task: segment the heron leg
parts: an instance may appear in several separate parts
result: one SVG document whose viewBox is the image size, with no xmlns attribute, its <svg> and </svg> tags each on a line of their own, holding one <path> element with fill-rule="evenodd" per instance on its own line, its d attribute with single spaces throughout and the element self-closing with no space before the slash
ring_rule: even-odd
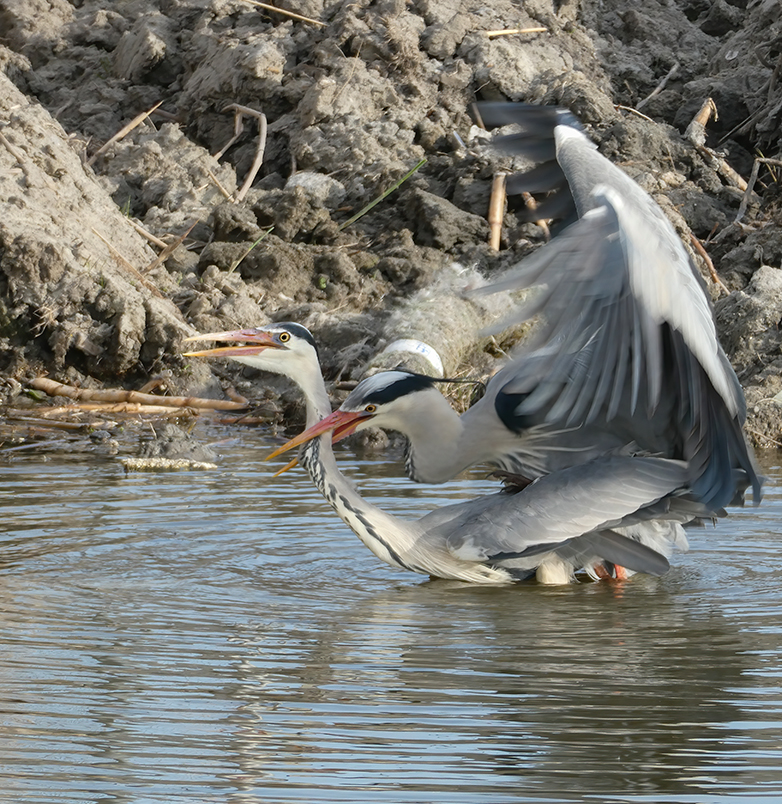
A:
<svg viewBox="0 0 782 804">
<path fill-rule="evenodd" d="M 594 565 L 594 572 L 600 580 L 612 582 L 622 582 L 627 580 L 628 576 L 625 568 L 607 561 L 605 561 L 601 564 Z"/>
</svg>

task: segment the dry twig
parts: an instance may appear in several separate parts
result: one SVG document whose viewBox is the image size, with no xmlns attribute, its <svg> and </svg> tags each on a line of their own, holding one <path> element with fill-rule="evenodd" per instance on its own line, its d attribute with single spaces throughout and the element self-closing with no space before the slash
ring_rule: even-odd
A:
<svg viewBox="0 0 782 804">
<path fill-rule="evenodd" d="M 711 277 L 712 281 L 720 287 L 727 295 L 730 291 L 720 278 L 717 273 L 714 265 L 706 250 L 698 238 L 690 231 L 690 240 L 692 245 L 704 261 Z"/>
<path fill-rule="evenodd" d="M 164 102 L 160 101 L 147 111 L 138 115 L 130 121 L 127 125 L 122 128 L 94 153 L 87 161 L 88 166 L 93 164 L 97 157 L 113 144 L 119 141 L 126 136 L 146 119 Z"/>
<path fill-rule="evenodd" d="M 499 172 L 494 175 L 491 193 L 488 214 L 488 221 L 490 228 L 490 238 L 489 243 L 491 248 L 499 250 L 501 242 L 502 226 L 505 208 L 506 194 L 505 184 L 506 174 L 503 172 Z"/>
<path fill-rule="evenodd" d="M 143 274 L 148 274 L 158 267 L 175 251 L 177 247 L 183 243 L 186 238 L 197 224 L 199 221 L 194 221 L 194 223 L 178 238 L 173 242 L 169 244 L 164 244 L 164 248 L 155 259 L 147 266 L 143 270 Z"/>
<path fill-rule="evenodd" d="M 151 379 L 142 386 L 138 391 L 141 393 L 149 393 L 160 388 L 166 389 L 167 381 L 163 376 L 159 376 Z"/>
<path fill-rule="evenodd" d="M 15 453 L 35 449 L 44 446 L 49 450 L 55 447 L 59 447 L 68 446 L 73 443 L 73 439 L 59 439 L 54 441 L 50 440 L 44 441 L 39 440 L 11 447 L 3 447 L 0 451 L 4 456 L 10 453 Z M 49 435 L 45 428 L 41 433 L 35 433 L 35 435 Z"/>
<path fill-rule="evenodd" d="M 729 165 L 727 161 L 712 150 L 705 146 L 696 146 L 698 153 L 703 156 L 713 169 L 731 185 L 744 193 L 747 189 L 747 181 L 734 169 Z"/>
<path fill-rule="evenodd" d="M 211 170 L 206 169 L 207 175 L 213 182 L 217 188 L 220 193 L 227 199 L 231 199 L 231 194 L 222 184 L 215 174 Z"/>
<path fill-rule="evenodd" d="M 227 151 L 238 139 L 244 130 L 243 115 L 237 112 L 234 116 L 234 130 L 233 135 L 220 150 L 212 155 L 215 160 L 219 161 Z M 225 111 L 229 110 L 232 107 L 226 107 Z"/>
<path fill-rule="evenodd" d="M 510 35 L 532 33 L 543 33 L 548 32 L 548 29 L 544 27 L 533 27 L 529 28 L 502 29 L 487 31 L 485 35 L 489 38 L 492 38 Z"/>
<path fill-rule="evenodd" d="M 219 424 L 232 425 L 238 424 L 249 425 L 257 425 L 261 424 L 265 425 L 269 424 L 269 417 L 243 415 L 242 416 L 230 417 L 221 417 L 216 420 Z"/>
<path fill-rule="evenodd" d="M 50 379 L 42 377 L 33 380 L 30 384 L 31 388 L 42 391 L 51 396 L 63 396 L 73 399 L 101 402 L 127 402 L 159 406 L 167 408 L 187 407 L 199 409 L 236 410 L 246 407 L 245 403 L 225 400 L 217 400 L 194 397 L 165 397 L 118 389 L 82 389 L 68 386 Z"/>
<path fill-rule="evenodd" d="M 127 218 L 128 221 L 133 228 L 140 234 L 150 242 L 158 247 L 163 249 L 167 247 L 167 243 L 154 235 L 148 231 L 138 223 L 131 218 Z"/>
<path fill-rule="evenodd" d="M 680 63 L 676 61 L 669 71 L 650 94 L 636 104 L 634 109 L 639 110 L 650 100 L 657 95 L 664 89 L 668 82 L 678 71 L 680 67 Z"/>
<path fill-rule="evenodd" d="M 227 397 L 231 400 L 235 402 L 240 403 L 246 407 L 248 407 L 250 403 L 248 399 L 242 395 L 237 392 L 233 387 L 228 387 L 224 389 Z"/>
<path fill-rule="evenodd" d="M 689 124 L 685 132 L 685 138 L 697 146 L 704 146 L 706 139 L 705 127 L 711 119 L 718 120 L 718 115 L 717 108 L 712 98 L 707 97 L 698 111 Z"/>
<path fill-rule="evenodd" d="M 737 214 L 734 223 L 740 222 L 746 212 L 754 187 L 758 177 L 759 169 L 761 164 L 777 166 L 782 167 L 782 160 L 761 157 L 755 159 L 749 180 Z"/>
<path fill-rule="evenodd" d="M 635 108 L 623 105 L 616 105 L 613 107 L 617 110 L 627 111 L 634 114 L 650 122 L 655 122 L 653 119 L 642 113 Z"/>
<path fill-rule="evenodd" d="M 215 154 L 215 158 L 219 159 L 242 132 L 243 128 L 242 118 L 246 116 L 253 117 L 258 120 L 259 131 L 255 157 L 252 165 L 241 188 L 237 192 L 234 201 L 238 203 L 244 200 L 261 166 L 265 150 L 267 131 L 267 119 L 264 113 L 240 104 L 229 104 L 223 111 L 234 111 L 235 117 L 234 135 L 222 150 Z"/>
<path fill-rule="evenodd" d="M 275 12 L 288 17 L 320 26 L 325 26 L 325 23 L 281 8 L 255 0 L 244 0 L 252 5 L 271 11 Z"/>
<path fill-rule="evenodd" d="M 137 402 L 81 402 L 74 405 L 57 408 L 52 408 L 46 411 L 44 415 L 49 415 L 85 412 L 90 413 L 135 414 L 177 416 L 187 413 L 196 413 L 194 409 L 183 406 L 156 405 L 144 404 Z M 162 400 L 166 399 L 163 397 L 155 397 Z"/>
<path fill-rule="evenodd" d="M 116 422 L 77 422 L 55 421 L 45 418 L 41 418 L 29 415 L 29 412 L 15 409 L 7 409 L 3 412 L 5 417 L 16 422 L 46 429 L 55 429 L 73 431 L 88 429 L 110 429 L 116 426 Z"/>
<path fill-rule="evenodd" d="M 709 165 L 713 169 L 730 184 L 743 192 L 747 189 L 747 184 L 743 177 L 729 165 L 725 159 L 716 152 L 705 145 L 706 139 L 706 126 L 711 119 L 718 120 L 718 114 L 717 107 L 710 97 L 705 100 L 685 131 L 685 137 L 693 144 L 700 155 Z"/>
</svg>

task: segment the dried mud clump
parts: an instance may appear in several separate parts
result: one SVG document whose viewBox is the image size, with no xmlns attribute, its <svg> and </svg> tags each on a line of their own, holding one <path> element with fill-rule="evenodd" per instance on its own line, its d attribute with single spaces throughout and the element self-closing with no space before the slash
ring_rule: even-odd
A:
<svg viewBox="0 0 782 804">
<path fill-rule="evenodd" d="M 45 371 L 66 382 L 137 385 L 163 373 L 177 394 L 215 389 L 211 367 L 180 357 L 182 338 L 192 332 L 263 324 L 272 319 L 296 319 L 315 330 L 329 379 L 355 379 L 399 333 L 438 342 L 444 362 L 461 370 L 490 368 L 497 346 L 473 335 L 480 321 L 499 311 L 467 308 L 458 301 L 461 286 L 511 264 L 543 240 L 540 229 L 520 222 L 509 204 L 499 253 L 488 247 L 487 205 L 493 172 L 508 164 L 488 148 L 468 112 L 475 99 L 504 99 L 563 104 L 579 115 L 600 147 L 661 203 L 687 243 L 698 237 L 714 264 L 696 256 L 717 307 L 720 332 L 748 393 L 750 434 L 763 444 L 782 440 L 778 379 L 782 243 L 780 191 L 782 132 L 782 23 L 777 0 L 740 3 L 654 0 L 632 8 L 619 0 L 529 3 L 425 0 L 340 3 L 321 0 L 284 0 L 278 13 L 238 0 L 130 0 L 124 3 L 7 0 L 0 12 L 0 329 L 0 371 L 20 381 Z M 709 97 L 717 109 L 697 131 L 690 125 Z M 444 302 L 431 304 L 435 287 Z"/>
</svg>

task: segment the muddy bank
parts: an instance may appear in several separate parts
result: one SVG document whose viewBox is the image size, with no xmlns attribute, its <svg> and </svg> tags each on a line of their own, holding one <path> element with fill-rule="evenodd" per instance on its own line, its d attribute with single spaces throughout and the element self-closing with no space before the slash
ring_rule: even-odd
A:
<svg viewBox="0 0 782 804">
<path fill-rule="evenodd" d="M 41 374 L 86 387 L 117 385 L 137 389 L 151 382 L 168 393 L 219 396 L 222 380 L 264 401 L 273 421 L 296 415 L 296 395 L 272 378 L 260 389 L 252 373 L 182 358 L 182 338 L 191 333 L 294 319 L 311 328 L 321 344 L 325 375 L 332 382 L 350 382 L 391 340 L 410 335 L 408 321 L 435 337 L 449 372 L 486 371 L 519 333 L 500 342 L 472 337 L 486 312 L 430 303 L 435 290 L 446 299 L 476 272 L 491 275 L 543 241 L 539 228 L 521 223 L 509 205 L 500 252 L 489 249 L 486 216 L 492 176 L 503 160 L 485 146 L 467 111 L 475 99 L 505 98 L 567 105 L 580 116 L 603 151 L 657 198 L 689 244 L 691 234 L 704 243 L 724 288 L 711 279 L 703 256 L 696 255 L 715 301 L 722 338 L 748 394 L 750 434 L 760 445 L 782 440 L 779 394 L 782 240 L 778 166 L 763 165 L 739 223 L 735 223 L 756 156 L 778 157 L 782 148 L 782 24 L 777 1 L 650 3 L 631 11 L 624 2 L 526 3 L 429 2 L 330 3 L 319 0 L 287 0 L 279 6 L 307 19 L 266 11 L 241 0 L 102 3 L 7 0 L 0 7 L 0 189 L 0 361 L 8 401 L 17 402 L 25 382 Z M 693 117 L 710 96 L 719 115 L 706 124 L 704 145 L 683 136 Z M 242 190 L 257 154 L 261 125 L 256 115 L 236 118 L 235 105 L 263 112 L 267 120 L 262 166 L 246 191 Z M 155 112 L 126 136 L 102 149 L 124 125 L 159 103 Z M 393 193 L 351 224 L 352 217 L 424 161 Z M 432 321 L 435 308 L 454 329 L 450 335 Z M 544 33 L 491 33 L 542 28 Z"/>
</svg>

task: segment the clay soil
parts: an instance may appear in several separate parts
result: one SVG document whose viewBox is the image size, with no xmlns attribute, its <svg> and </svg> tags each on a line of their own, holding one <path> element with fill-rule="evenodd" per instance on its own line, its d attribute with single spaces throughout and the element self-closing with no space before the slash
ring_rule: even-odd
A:
<svg viewBox="0 0 782 804">
<path fill-rule="evenodd" d="M 720 281 L 716 282 L 702 253 L 692 251 L 710 289 L 723 342 L 747 391 L 749 436 L 761 447 L 782 443 L 782 213 L 780 197 L 782 166 L 755 158 L 781 159 L 782 149 L 782 11 L 778 0 L 650 0 L 642 4 L 615 0 L 496 2 L 437 0 L 332 2 L 321 0 L 279 0 L 277 5 L 308 20 L 262 8 L 246 0 L 0 0 L 0 364 L 6 405 L 22 405 L 30 380 L 42 375 L 85 388 L 149 386 L 170 393 L 222 397 L 221 380 L 265 402 L 264 417 L 277 422 L 293 413 L 285 383 L 180 356 L 186 335 L 294 319 L 310 328 L 321 345 L 324 374 L 339 387 L 359 378 L 392 339 L 412 335 L 435 345 L 449 373 L 486 373 L 519 333 L 496 339 L 477 335 L 482 323 L 502 310 L 464 305 L 457 290 L 507 267 L 544 240 L 540 227 L 519 222 L 515 200 L 508 206 L 500 251 L 489 248 L 486 218 L 492 176 L 508 164 L 489 148 L 469 112 L 476 99 L 506 99 L 566 105 L 579 116 L 602 151 L 658 199 L 688 245 L 703 243 Z M 268 123 L 261 167 L 249 187 L 242 189 L 259 149 L 259 118 L 245 115 L 236 139 L 236 105 L 263 113 Z M 700 132 L 686 129 L 709 97 L 718 111 Z M 350 219 L 422 163 L 418 170 L 354 223 Z M 155 111 L 123 137 L 110 142 L 128 122 L 155 107 Z"/>
</svg>

